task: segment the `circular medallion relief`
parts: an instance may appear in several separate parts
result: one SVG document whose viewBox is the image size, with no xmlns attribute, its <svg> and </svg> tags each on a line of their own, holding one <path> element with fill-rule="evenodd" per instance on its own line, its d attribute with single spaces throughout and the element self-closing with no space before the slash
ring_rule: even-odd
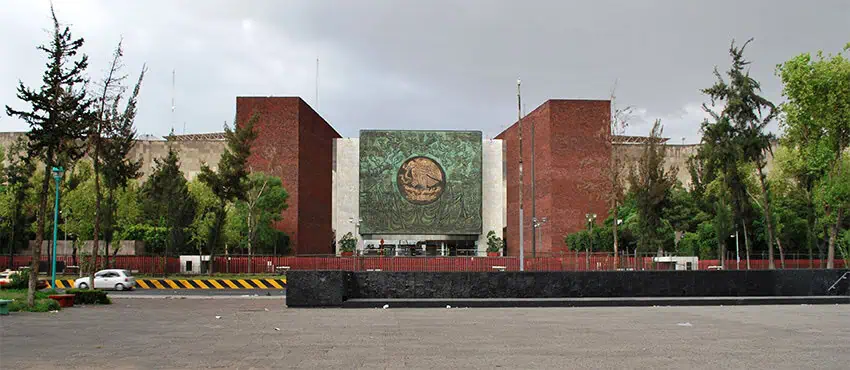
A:
<svg viewBox="0 0 850 370">
<path fill-rule="evenodd" d="M 445 173 L 438 163 L 432 159 L 421 156 L 417 156 L 406 160 L 401 166 L 398 171 L 397 180 L 397 184 L 399 191 L 403 197 L 413 204 L 424 205 L 432 203 L 439 199 L 445 188 Z"/>
</svg>

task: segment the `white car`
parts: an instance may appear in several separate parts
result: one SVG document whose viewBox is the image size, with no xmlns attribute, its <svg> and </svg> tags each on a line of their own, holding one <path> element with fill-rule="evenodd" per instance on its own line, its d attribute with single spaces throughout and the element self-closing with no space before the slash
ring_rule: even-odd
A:
<svg viewBox="0 0 850 370">
<path fill-rule="evenodd" d="M 127 289 L 135 289 L 135 279 L 130 271 L 117 269 L 108 269 L 99 271 L 95 275 L 94 284 L 94 288 L 99 289 L 112 289 L 120 291 Z M 89 277 L 75 279 L 74 286 L 75 288 L 84 289 L 88 289 L 91 285 Z"/>
</svg>

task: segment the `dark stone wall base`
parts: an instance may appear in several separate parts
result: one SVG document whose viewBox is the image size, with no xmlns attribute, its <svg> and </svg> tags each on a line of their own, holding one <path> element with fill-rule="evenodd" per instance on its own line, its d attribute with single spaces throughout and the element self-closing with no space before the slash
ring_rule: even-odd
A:
<svg viewBox="0 0 850 370">
<path fill-rule="evenodd" d="M 292 271 L 288 273 L 287 305 L 291 307 L 341 307 L 344 301 L 352 299 L 515 299 L 665 297 L 785 297 L 850 296 L 850 279 L 838 280 L 848 270 L 759 270 L 755 271 L 642 271 L 620 272 L 368 272 L 314 271 Z M 839 282 L 832 291 L 828 289 L 837 281 Z"/>
</svg>

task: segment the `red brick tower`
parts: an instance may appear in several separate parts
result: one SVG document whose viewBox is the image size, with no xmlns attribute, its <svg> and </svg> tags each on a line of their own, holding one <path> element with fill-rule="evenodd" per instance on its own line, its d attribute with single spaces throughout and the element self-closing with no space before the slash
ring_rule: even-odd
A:
<svg viewBox="0 0 850 370">
<path fill-rule="evenodd" d="M 300 97 L 237 97 L 236 118 L 238 123 L 246 121 L 256 112 L 260 115 L 255 130 L 259 131 L 248 162 L 253 171 L 266 172 L 280 177 L 289 195 L 288 208 L 282 212 L 282 220 L 275 226 L 289 235 L 293 254 L 333 254 L 332 242 L 331 211 L 333 160 L 333 139 L 340 138 L 339 134 Z"/>
<path fill-rule="evenodd" d="M 597 213 L 597 224 L 607 217 L 607 205 L 599 189 L 604 189 L 607 181 L 605 167 L 609 162 L 611 154 L 606 143 L 610 138 L 609 124 L 610 116 L 610 100 L 549 100 L 523 118 L 523 154 L 524 249 L 526 256 L 531 256 L 532 248 L 531 144 L 531 124 L 535 125 L 535 193 L 537 218 L 548 217 L 548 222 L 541 227 L 537 242 L 537 256 L 546 256 L 565 249 L 564 236 L 584 228 L 586 213 Z M 507 217 L 507 229 L 506 238 L 508 255 L 519 256 L 519 224 L 518 126 L 516 122 L 496 137 L 504 140 L 506 149 Z"/>
</svg>

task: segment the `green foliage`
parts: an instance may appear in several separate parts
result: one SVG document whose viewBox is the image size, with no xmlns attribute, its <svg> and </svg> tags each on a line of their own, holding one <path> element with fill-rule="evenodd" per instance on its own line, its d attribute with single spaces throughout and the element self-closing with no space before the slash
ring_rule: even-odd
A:
<svg viewBox="0 0 850 370">
<path fill-rule="evenodd" d="M 226 231 L 230 244 L 237 244 L 244 248 L 248 248 L 251 253 L 271 252 L 278 241 L 280 232 L 274 228 L 274 223 L 281 220 L 281 212 L 287 208 L 287 202 L 288 194 L 283 187 L 281 179 L 277 177 L 255 172 L 248 175 L 248 193 L 244 201 L 237 201 L 228 213 Z"/>
<path fill-rule="evenodd" d="M 504 246 L 504 242 L 502 238 L 497 236 L 495 232 L 491 230 L 487 235 L 487 246 L 486 252 L 500 252 Z"/>
<path fill-rule="evenodd" d="M 217 172 L 205 164 L 202 165 L 198 180 L 208 186 L 217 199 L 217 203 L 214 209 L 214 221 L 208 232 L 209 240 L 207 245 L 212 256 L 222 243 L 222 235 L 225 224 L 227 204 L 237 200 L 246 200 L 249 187 L 247 179 L 248 173 L 247 160 L 251 153 L 251 146 L 257 135 L 253 128 L 259 118 L 256 113 L 247 121 L 237 125 L 233 131 L 225 124 L 225 138 L 227 146 L 220 159 Z"/>
<path fill-rule="evenodd" d="M 188 232 L 195 215 L 195 200 L 190 195 L 186 180 L 180 168 L 177 152 L 170 147 L 164 159 L 155 159 L 154 168 L 149 178 L 141 188 L 141 197 L 146 200 L 142 204 L 142 214 L 146 224 L 152 226 L 163 227 L 168 230 L 168 236 L 165 241 L 164 252 L 170 255 L 186 249 L 190 236 Z"/>
<path fill-rule="evenodd" d="M 343 252 L 351 252 L 355 251 L 358 239 L 350 232 L 347 233 L 339 240 L 340 250 Z"/>
<path fill-rule="evenodd" d="M 3 288 L 12 289 L 27 289 L 29 280 L 30 274 L 29 270 L 24 270 L 12 275 L 9 278 L 10 282 Z"/>
<path fill-rule="evenodd" d="M 39 299 L 35 299 L 35 302 L 33 306 L 28 306 L 25 301 L 21 300 L 15 300 L 9 304 L 9 312 L 44 312 L 57 311 L 61 310 L 61 306 L 59 305 L 58 301 L 52 299 L 44 298 Z"/>
<path fill-rule="evenodd" d="M 657 250 L 659 255 L 664 251 L 666 235 L 665 229 L 670 228 L 669 223 L 663 222 L 663 212 L 670 202 L 670 195 L 671 189 L 676 182 L 675 172 L 665 168 L 666 147 L 661 143 L 662 130 L 660 121 L 656 121 L 652 128 L 649 141 L 644 148 L 636 169 L 632 168 L 629 177 L 630 190 L 634 193 L 639 219 L 638 245 L 645 250 Z"/>
<path fill-rule="evenodd" d="M 67 294 L 74 294 L 74 305 L 100 304 L 111 304 L 111 301 L 106 292 L 101 290 L 81 289 L 69 289 L 64 292 Z"/>
<path fill-rule="evenodd" d="M 144 224 L 135 224 L 122 227 L 121 231 L 117 235 L 117 240 L 142 240 L 145 244 L 146 253 L 159 254 L 165 253 L 165 249 L 167 241 L 169 235 L 169 231 L 167 227 L 159 226 L 155 226 Z"/>
<path fill-rule="evenodd" d="M 34 215 L 33 208 L 27 201 L 27 195 L 31 188 L 30 178 L 34 170 L 34 164 L 25 156 L 26 142 L 23 138 L 10 145 L 5 155 L 7 162 L 0 172 L 0 196 L 0 246 L 12 252 L 26 248 L 29 237 L 25 235 L 28 228 L 29 220 Z"/>
<path fill-rule="evenodd" d="M 188 183 L 189 192 L 196 204 L 196 211 L 192 222 L 189 228 L 191 244 L 196 250 L 196 254 L 202 254 L 204 247 L 210 239 L 210 232 L 213 228 L 215 220 L 215 213 L 218 203 L 217 199 L 208 186 L 196 179 Z"/>
</svg>

